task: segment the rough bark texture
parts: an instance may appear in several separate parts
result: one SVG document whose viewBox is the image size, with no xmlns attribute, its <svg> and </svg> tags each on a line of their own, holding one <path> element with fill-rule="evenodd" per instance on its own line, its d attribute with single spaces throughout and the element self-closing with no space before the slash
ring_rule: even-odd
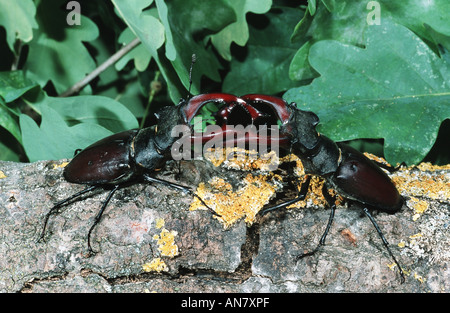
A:
<svg viewBox="0 0 450 313">
<path fill-rule="evenodd" d="M 277 211 L 258 218 L 250 228 L 242 220 L 227 229 L 207 211 L 188 211 L 193 197 L 164 186 L 139 184 L 121 189 L 114 196 L 92 235 L 92 244 L 97 253 L 87 258 L 87 232 L 106 195 L 103 191 L 63 207 L 61 213 L 50 218 L 44 242 L 37 242 L 42 228 L 45 215 L 54 203 L 84 188 L 83 186 L 67 183 L 62 177 L 61 161 L 43 161 L 30 164 L 0 162 L 0 292 L 284 292 L 450 292 L 449 241 L 450 220 L 448 199 L 431 199 L 426 196 L 414 195 L 427 203 L 428 209 L 414 221 L 414 210 L 405 204 L 400 212 L 392 215 L 381 213 L 374 216 L 407 274 L 406 282 L 402 285 L 396 268 L 386 266 L 393 263 L 372 225 L 357 205 L 339 207 L 325 246 L 316 254 L 294 262 L 295 256 L 315 247 L 325 227 L 329 212 L 323 208 L 313 207 Z M 219 170 L 203 160 L 182 164 L 181 175 L 175 180 L 172 169 L 166 170 L 158 176 L 195 188 L 198 183 Z M 174 257 L 165 256 L 161 250 L 163 230 L 172 237 L 178 251 Z M 154 260 L 160 260 L 166 264 L 166 270 L 161 272 L 145 272 L 143 266 Z M 224 179 L 236 180 L 248 174 L 237 171 L 222 170 L 220 174 Z M 448 169 L 429 174 L 431 182 L 435 177 L 444 177 L 447 189 L 450 173 Z M 415 190 L 401 192 L 408 199 Z M 422 173 L 418 168 L 415 173 Z"/>
</svg>

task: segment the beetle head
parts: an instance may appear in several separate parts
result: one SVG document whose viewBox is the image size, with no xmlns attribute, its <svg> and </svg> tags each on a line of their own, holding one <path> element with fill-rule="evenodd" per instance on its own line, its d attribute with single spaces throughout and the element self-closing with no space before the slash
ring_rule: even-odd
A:
<svg viewBox="0 0 450 313">
<path fill-rule="evenodd" d="M 183 118 L 180 111 L 181 105 L 176 106 L 168 106 L 164 107 L 159 111 L 155 114 L 158 120 L 157 124 L 157 128 L 155 130 L 155 135 L 154 139 L 155 143 L 159 149 L 165 151 L 169 149 L 172 145 L 178 138 L 171 135 L 173 129 L 178 125 L 184 125 Z"/>
<path fill-rule="evenodd" d="M 306 154 L 310 151 L 314 149 L 317 145 L 319 141 L 319 135 L 315 128 L 319 122 L 318 116 L 314 113 L 310 111 L 306 111 L 298 109 L 295 103 L 290 103 L 289 107 L 292 113 L 289 119 L 281 127 L 281 132 L 287 134 L 291 137 L 291 143 L 298 148 L 297 149 Z"/>
</svg>

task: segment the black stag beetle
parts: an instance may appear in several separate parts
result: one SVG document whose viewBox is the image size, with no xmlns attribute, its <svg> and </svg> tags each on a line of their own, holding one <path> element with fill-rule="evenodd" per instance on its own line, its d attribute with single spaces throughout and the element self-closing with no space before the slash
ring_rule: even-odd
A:
<svg viewBox="0 0 450 313">
<path fill-rule="evenodd" d="M 289 149 L 302 160 L 305 172 L 308 176 L 301 186 L 298 196 L 294 199 L 285 202 L 262 210 L 260 214 L 265 214 L 273 210 L 282 208 L 304 199 L 308 191 L 311 175 L 317 175 L 323 177 L 326 181 L 323 188 L 323 194 L 331 209 L 328 223 L 317 247 L 313 250 L 296 257 L 296 261 L 304 257 L 314 254 L 324 244 L 332 223 L 336 209 L 335 198 L 330 195 L 328 188 L 333 189 L 345 198 L 363 204 L 363 211 L 373 224 L 385 247 L 397 266 L 403 283 L 405 279 L 402 268 L 389 247 L 388 242 L 368 209 L 376 209 L 388 213 L 397 213 L 401 208 L 404 201 L 395 186 L 387 175 L 379 166 L 381 166 L 391 172 L 397 169 L 380 164 L 376 164 L 362 153 L 343 143 L 336 143 L 327 137 L 316 132 L 315 128 L 319 121 L 318 116 L 312 112 L 301 110 L 297 108 L 295 103 L 289 103 L 278 97 L 254 94 L 240 97 L 250 105 L 267 105 L 272 108 L 281 122 L 280 134 L 291 137 L 290 144 L 285 148 Z"/>
<path fill-rule="evenodd" d="M 170 156 L 170 150 L 174 142 L 180 138 L 170 136 L 172 128 L 176 125 L 188 125 L 194 116 L 189 114 L 189 106 L 192 102 L 182 100 L 178 106 L 164 107 L 156 114 L 158 121 L 156 126 L 140 129 L 134 129 L 118 133 L 105 138 L 91 145 L 78 153 L 64 169 L 63 176 L 68 182 L 88 185 L 88 187 L 57 203 L 46 214 L 44 224 L 39 240 L 44 238 L 47 224 L 51 215 L 58 213 L 60 207 L 86 193 L 100 187 L 110 190 L 89 230 L 87 240 L 89 255 L 94 252 L 91 246 L 90 239 L 94 227 L 98 224 L 105 209 L 112 196 L 119 188 L 139 182 L 154 183 L 162 184 L 196 196 L 203 204 L 215 214 L 190 188 L 151 176 L 154 172 L 162 168 Z"/>
</svg>

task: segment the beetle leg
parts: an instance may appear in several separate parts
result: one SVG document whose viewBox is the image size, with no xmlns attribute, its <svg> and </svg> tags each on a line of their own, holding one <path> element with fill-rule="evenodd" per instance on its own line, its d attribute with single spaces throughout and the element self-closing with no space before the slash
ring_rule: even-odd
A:
<svg viewBox="0 0 450 313">
<path fill-rule="evenodd" d="M 114 193 L 119 189 L 120 185 L 115 185 L 114 187 L 109 193 L 107 197 L 103 203 L 101 208 L 100 210 L 95 217 L 94 222 L 90 228 L 88 232 L 88 236 L 87 239 L 89 256 L 95 254 L 95 251 L 92 249 L 90 241 L 91 234 L 94 228 L 99 222 L 104 211 L 107 205 L 111 199 Z"/>
<path fill-rule="evenodd" d="M 317 252 L 320 248 L 320 247 L 324 245 L 328 233 L 330 229 L 334 218 L 336 207 L 335 201 L 335 197 L 330 195 L 326 186 L 326 184 L 325 183 L 322 189 L 322 192 L 326 200 L 330 206 L 330 214 L 328 222 L 325 230 L 319 242 L 319 243 L 314 250 L 299 255 L 295 258 L 295 262 L 306 256 L 310 256 Z"/>
<path fill-rule="evenodd" d="M 88 192 L 97 188 L 99 186 L 93 185 L 92 185 L 76 193 L 65 199 L 60 201 L 53 206 L 46 215 L 45 218 L 43 228 L 39 237 L 38 242 L 42 241 L 44 238 L 46 229 L 48 222 L 49 219 L 51 215 L 59 213 L 59 208 L 68 202 Z"/>
<path fill-rule="evenodd" d="M 306 180 L 302 183 L 300 190 L 297 197 L 274 206 L 267 208 L 264 209 L 258 212 L 262 215 L 264 215 L 269 212 L 280 208 L 284 208 L 288 206 L 304 199 L 305 198 L 308 191 L 311 178 L 311 176 L 308 176 Z"/>
<path fill-rule="evenodd" d="M 403 162 L 397 166 L 395 168 L 394 166 L 383 163 L 380 162 L 372 159 L 370 160 L 375 163 L 380 167 L 388 171 L 389 173 L 393 173 L 397 171 L 402 167 L 406 167 L 407 166 L 405 162 Z"/>
<path fill-rule="evenodd" d="M 364 206 L 363 211 L 365 214 L 370 220 L 374 226 L 378 234 L 387 250 L 391 257 L 394 261 L 398 268 L 401 276 L 401 282 L 404 283 L 405 279 L 404 274 L 402 268 L 399 263 L 390 249 L 388 241 L 386 239 L 382 233 L 381 230 L 375 220 L 366 207 L 365 208 Z"/>
<path fill-rule="evenodd" d="M 208 208 L 209 211 L 214 215 L 218 217 L 222 217 L 221 216 L 205 203 L 203 199 L 194 192 L 188 187 L 171 182 L 157 178 L 151 176 L 147 174 L 144 174 L 143 177 L 146 182 L 153 183 L 158 183 L 176 189 L 194 196 L 198 199 L 199 199 L 202 204 L 203 205 Z"/>
</svg>

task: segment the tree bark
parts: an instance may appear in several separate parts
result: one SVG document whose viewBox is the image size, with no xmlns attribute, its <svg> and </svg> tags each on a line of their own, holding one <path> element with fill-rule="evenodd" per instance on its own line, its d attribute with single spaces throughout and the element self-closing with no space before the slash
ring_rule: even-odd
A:
<svg viewBox="0 0 450 313">
<path fill-rule="evenodd" d="M 295 261 L 295 256 L 312 249 L 316 246 L 328 220 L 329 210 L 311 205 L 301 209 L 279 210 L 260 217 L 250 227 L 241 220 L 227 228 L 207 210 L 190 211 L 191 196 L 161 185 L 137 184 L 117 191 L 92 235 L 92 245 L 97 254 L 87 257 L 87 232 L 106 195 L 101 189 L 91 197 L 87 196 L 62 208 L 61 213 L 50 217 L 44 241 L 36 242 L 41 232 L 45 215 L 54 204 L 85 187 L 64 181 L 60 160 L 29 163 L 0 162 L 0 292 L 269 292 L 450 292 L 449 209 L 450 169 L 428 171 L 416 168 L 402 172 L 407 177 L 427 177 L 429 186 L 438 180 L 445 189 L 436 196 L 410 187 L 400 191 L 407 201 L 399 213 L 390 215 L 382 212 L 375 214 L 375 218 L 406 273 L 406 282 L 402 284 L 397 268 L 389 268 L 393 262 L 369 220 L 365 217 L 358 203 L 339 207 L 325 245 L 315 255 Z M 173 161 L 158 177 L 196 188 L 199 183 L 217 175 L 229 182 L 242 180 L 248 173 L 215 167 L 206 161 L 182 162 L 179 174 Z M 159 262 L 163 265 L 161 272 L 145 270 Z M 422 213 L 415 204 L 417 199 L 428 208 Z M 166 248 L 172 248 L 172 257 Z"/>
</svg>

